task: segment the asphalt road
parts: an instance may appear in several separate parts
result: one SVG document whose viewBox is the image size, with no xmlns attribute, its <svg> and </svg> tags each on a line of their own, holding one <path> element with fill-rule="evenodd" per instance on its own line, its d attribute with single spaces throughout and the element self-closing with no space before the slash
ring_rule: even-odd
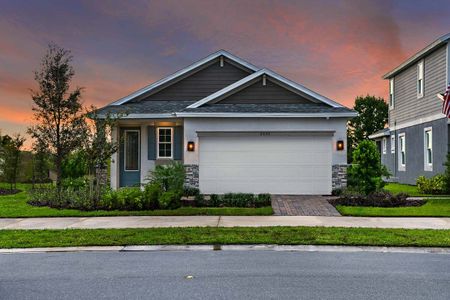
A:
<svg viewBox="0 0 450 300">
<path fill-rule="evenodd" d="M 450 299 L 450 255 L 440 254 L 426 254 L 310 252 L 238 251 L 206 251 L 184 252 L 125 252 L 5 254 L 0 255 L 0 299 L 211 299 L 394 299 Z M 193 278 L 187 279 L 190 274 Z"/>
</svg>

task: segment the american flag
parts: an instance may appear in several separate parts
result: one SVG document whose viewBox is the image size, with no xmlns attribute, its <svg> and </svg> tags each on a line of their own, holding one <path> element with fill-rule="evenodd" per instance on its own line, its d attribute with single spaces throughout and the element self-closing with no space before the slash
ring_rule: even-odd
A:
<svg viewBox="0 0 450 300">
<path fill-rule="evenodd" d="M 450 118 L 450 83 L 446 91 L 443 96 L 443 101 L 442 113 L 446 115 L 446 116 Z"/>
</svg>

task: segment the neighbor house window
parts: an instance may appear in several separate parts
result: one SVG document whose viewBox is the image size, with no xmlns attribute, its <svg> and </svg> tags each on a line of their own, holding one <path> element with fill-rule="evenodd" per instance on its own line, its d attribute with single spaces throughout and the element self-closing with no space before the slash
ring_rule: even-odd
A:
<svg viewBox="0 0 450 300">
<path fill-rule="evenodd" d="M 173 128 L 167 127 L 160 127 L 159 129 L 158 127 L 157 142 L 157 150 L 158 158 L 172 158 L 173 156 Z"/>
<path fill-rule="evenodd" d="M 390 139 L 391 145 L 390 145 L 391 147 L 391 153 L 395 153 L 395 135 L 391 135 L 391 141 Z"/>
<path fill-rule="evenodd" d="M 124 130 L 124 162 L 125 166 L 124 171 L 139 171 L 139 130 Z"/>
<path fill-rule="evenodd" d="M 424 63 L 422 59 L 417 65 L 417 96 L 418 98 L 422 98 L 424 94 Z"/>
<path fill-rule="evenodd" d="M 394 108 L 394 78 L 391 78 L 389 81 L 389 106 L 391 109 Z"/>
<path fill-rule="evenodd" d="M 386 154 L 387 150 L 387 139 L 385 136 L 382 140 L 382 153 L 385 154 Z"/>
<path fill-rule="evenodd" d="M 433 159 L 432 140 L 432 128 L 425 128 L 424 131 L 424 167 L 425 171 L 432 171 L 433 163 Z"/>
<path fill-rule="evenodd" d="M 398 135 L 399 154 L 398 156 L 399 164 L 398 162 L 399 170 L 405 170 L 406 162 L 406 144 L 405 133 L 403 133 Z"/>
</svg>

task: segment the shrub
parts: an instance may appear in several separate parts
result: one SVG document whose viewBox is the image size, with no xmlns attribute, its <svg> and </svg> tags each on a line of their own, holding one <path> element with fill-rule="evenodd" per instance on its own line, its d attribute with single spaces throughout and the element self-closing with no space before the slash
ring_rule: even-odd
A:
<svg viewBox="0 0 450 300">
<path fill-rule="evenodd" d="M 211 194 L 208 201 L 205 199 L 204 195 L 197 195 L 194 202 L 195 206 L 200 207 L 262 207 L 271 205 L 271 194 L 261 194 L 257 195 L 245 193 L 228 193 L 223 195 Z"/>
<path fill-rule="evenodd" d="M 184 186 L 183 192 L 183 196 L 188 196 L 186 197 L 192 196 L 196 196 L 200 194 L 200 190 L 197 188 L 190 186 Z"/>
<path fill-rule="evenodd" d="M 164 191 L 182 191 L 183 189 L 185 178 L 185 170 L 183 164 L 176 162 L 172 162 L 167 165 L 160 165 L 156 166 L 154 171 L 150 171 L 148 178 L 151 183 L 159 184 Z"/>
<path fill-rule="evenodd" d="M 428 194 L 445 194 L 446 192 L 446 179 L 444 175 L 437 175 L 430 178 L 427 178 L 423 176 L 418 177 L 416 182 L 418 189 L 421 193 Z"/>
<path fill-rule="evenodd" d="M 89 186 L 89 179 L 85 176 L 81 177 L 75 178 L 66 178 L 62 180 L 62 187 L 67 189 L 78 190 L 85 188 L 88 186 Z"/>
<path fill-rule="evenodd" d="M 371 141 L 366 140 L 359 143 L 359 144 L 353 153 L 353 165 L 348 170 L 349 181 L 348 183 L 359 190 L 363 194 L 367 195 L 381 189 L 384 185 L 384 181 L 382 180 L 382 176 L 389 176 L 387 169 L 382 164 L 381 166 L 380 156 L 375 143 Z"/>
<path fill-rule="evenodd" d="M 271 204 L 271 195 L 269 194 L 258 194 L 255 199 L 254 207 L 259 207 L 270 206 Z"/>
<path fill-rule="evenodd" d="M 450 152 L 447 153 L 447 158 L 445 164 L 444 164 L 446 168 L 445 171 L 444 175 L 445 191 L 446 194 L 450 194 Z"/>
<path fill-rule="evenodd" d="M 159 208 L 159 199 L 162 193 L 163 192 L 161 187 L 157 184 L 152 183 L 154 184 L 147 184 L 145 187 L 143 194 L 143 209 L 149 209 L 153 210 Z"/>
<path fill-rule="evenodd" d="M 181 205 L 181 195 L 182 193 L 178 191 L 167 191 L 162 193 L 159 199 L 159 204 L 161 209 L 175 209 L 180 207 Z"/>
<path fill-rule="evenodd" d="M 120 202 L 124 206 L 118 209 L 129 210 L 138 210 L 142 209 L 142 192 L 140 188 L 134 187 L 125 187 L 117 190 L 117 195 L 119 204 Z"/>
</svg>

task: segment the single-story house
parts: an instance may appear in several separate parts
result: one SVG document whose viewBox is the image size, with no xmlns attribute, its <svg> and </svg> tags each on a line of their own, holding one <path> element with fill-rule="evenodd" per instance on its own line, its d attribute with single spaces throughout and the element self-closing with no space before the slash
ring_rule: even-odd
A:
<svg viewBox="0 0 450 300">
<path fill-rule="evenodd" d="M 184 164 L 187 172 L 186 184 L 198 188 L 204 193 L 216 193 L 239 192 L 285 194 L 330 194 L 332 189 L 345 186 L 347 162 L 346 145 L 346 126 L 348 119 L 355 116 L 356 112 L 266 68 L 259 68 L 228 52 L 221 50 L 201 60 L 100 109 L 98 115 L 115 114 L 124 114 L 113 132 L 113 139 L 122 141 L 120 150 L 112 157 L 110 179 L 112 188 L 142 184 L 155 166 L 177 160 Z"/>
</svg>

